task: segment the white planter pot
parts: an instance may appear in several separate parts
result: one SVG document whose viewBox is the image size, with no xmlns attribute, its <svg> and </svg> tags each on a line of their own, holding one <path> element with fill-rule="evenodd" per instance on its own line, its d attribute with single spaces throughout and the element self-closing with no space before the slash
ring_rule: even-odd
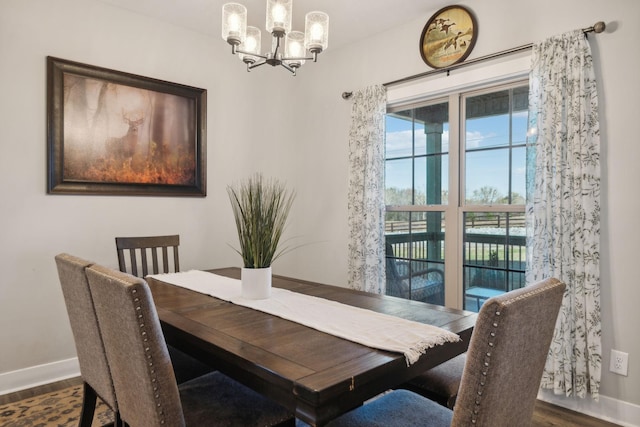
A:
<svg viewBox="0 0 640 427">
<path fill-rule="evenodd" d="M 271 293 L 272 271 L 271 267 L 265 268 L 242 268 L 241 273 L 241 297 L 248 299 L 265 299 L 269 298 Z"/>
</svg>

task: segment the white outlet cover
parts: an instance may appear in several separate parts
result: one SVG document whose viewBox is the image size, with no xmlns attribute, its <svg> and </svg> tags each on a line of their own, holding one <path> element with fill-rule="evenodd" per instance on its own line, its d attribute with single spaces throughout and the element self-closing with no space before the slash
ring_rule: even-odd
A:
<svg viewBox="0 0 640 427">
<path fill-rule="evenodd" d="M 628 368 L 628 354 L 617 350 L 611 350 L 610 367 L 610 371 L 620 375 L 627 376 Z"/>
</svg>

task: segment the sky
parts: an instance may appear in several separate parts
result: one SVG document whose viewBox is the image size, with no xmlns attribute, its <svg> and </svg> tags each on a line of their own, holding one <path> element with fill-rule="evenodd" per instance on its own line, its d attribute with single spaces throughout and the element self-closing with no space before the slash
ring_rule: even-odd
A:
<svg viewBox="0 0 640 427">
<path fill-rule="evenodd" d="M 485 186 L 494 187 L 504 196 L 508 195 L 509 152 L 509 117 L 505 115 L 488 116 L 467 120 L 465 124 L 466 145 L 467 153 L 465 157 L 466 191 L 467 197 L 473 194 L 473 191 Z M 388 115 L 386 122 L 386 158 L 410 156 L 412 148 L 412 120 L 404 120 Z M 387 188 L 411 188 L 411 159 L 405 159 L 387 161 L 385 180 Z M 525 192 L 525 149 L 524 146 L 512 149 L 513 162 L 512 190 L 524 196 Z M 442 162 L 442 191 L 448 191 L 449 133 L 449 123 L 444 123 L 442 127 L 442 155 L 437 156 L 436 164 Z M 527 111 L 513 113 L 512 122 L 513 144 L 524 144 L 526 140 L 527 120 Z M 416 154 L 425 153 L 426 139 L 423 125 L 416 122 Z M 424 183 L 425 160 L 421 160 L 421 171 L 416 174 L 417 181 L 421 178 Z M 424 191 L 426 185 L 417 183 L 416 188 L 420 191 Z"/>
</svg>

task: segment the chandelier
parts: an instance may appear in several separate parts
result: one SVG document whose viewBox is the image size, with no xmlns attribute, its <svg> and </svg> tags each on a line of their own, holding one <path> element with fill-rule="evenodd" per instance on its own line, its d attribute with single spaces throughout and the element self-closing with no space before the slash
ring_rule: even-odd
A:
<svg viewBox="0 0 640 427">
<path fill-rule="evenodd" d="M 307 13 L 305 17 L 305 32 L 291 30 L 293 0 L 267 0 L 266 15 L 266 29 L 272 36 L 271 51 L 265 54 L 261 54 L 261 31 L 257 27 L 247 26 L 247 8 L 239 3 L 228 3 L 223 5 L 222 12 L 222 38 L 232 46 L 232 54 L 238 53 L 239 58 L 247 65 L 247 71 L 265 64 L 284 67 L 295 76 L 297 69 L 303 65 L 307 59 L 316 62 L 318 54 L 327 48 L 328 42 L 328 17 L 327 13 L 315 11 Z"/>
</svg>

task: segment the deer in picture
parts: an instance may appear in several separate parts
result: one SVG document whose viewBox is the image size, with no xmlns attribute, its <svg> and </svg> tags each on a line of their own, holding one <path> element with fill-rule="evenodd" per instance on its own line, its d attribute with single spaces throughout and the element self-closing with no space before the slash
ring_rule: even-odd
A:
<svg viewBox="0 0 640 427">
<path fill-rule="evenodd" d="M 128 128 L 127 133 L 120 137 L 110 138 L 106 141 L 106 152 L 108 156 L 121 159 L 133 159 L 138 141 L 138 137 L 139 129 L 145 118 L 143 112 L 127 113 L 123 111 L 122 116 L 123 121 L 128 124 Z"/>
</svg>

